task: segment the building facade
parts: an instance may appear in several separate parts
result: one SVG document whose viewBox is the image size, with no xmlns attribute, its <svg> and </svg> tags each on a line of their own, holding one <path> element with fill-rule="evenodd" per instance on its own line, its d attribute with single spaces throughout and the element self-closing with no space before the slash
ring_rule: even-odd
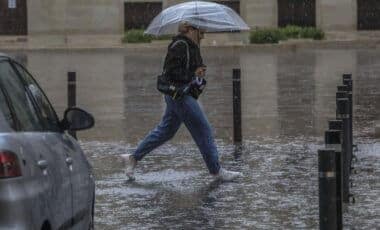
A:
<svg viewBox="0 0 380 230">
<path fill-rule="evenodd" d="M 247 0 L 241 0 L 240 3 L 241 4 L 242 16 L 251 27 L 273 27 L 284 26 L 287 24 L 293 24 L 303 26 L 315 26 L 324 30 L 357 30 L 357 2 L 364 1 L 366 0 L 305 0 L 301 1 L 293 0 L 257 0 L 253 1 Z"/>
<path fill-rule="evenodd" d="M 120 34 L 124 31 L 123 8 L 123 1 L 119 0 L 28 0 L 0 0 L 0 35 L 56 35 L 79 34 Z"/>
<path fill-rule="evenodd" d="M 86 34 L 116 34 L 121 35 L 125 29 L 136 28 L 143 28 L 163 9 L 186 0 L 35 0 L 31 1 L 23 0 L 0 0 L 0 35 L 33 35 Z M 364 30 L 380 30 L 380 1 L 372 0 L 222 0 L 214 0 L 234 8 L 252 28 L 273 27 L 283 26 L 290 24 L 305 26 L 314 26 L 326 30 L 343 30 L 347 31 Z"/>
<path fill-rule="evenodd" d="M 212 0 L 227 5 L 236 10 L 248 24 L 251 28 L 274 27 L 280 27 L 289 24 L 304 26 L 311 26 L 320 28 L 324 30 L 352 31 L 359 30 L 380 30 L 380 1 L 372 0 L 223 0 Z M 187 0 L 125 0 L 125 8 L 132 4 L 140 4 L 141 6 L 145 4 L 154 4 L 159 5 L 161 2 L 161 8 L 165 8 L 183 2 Z"/>
</svg>

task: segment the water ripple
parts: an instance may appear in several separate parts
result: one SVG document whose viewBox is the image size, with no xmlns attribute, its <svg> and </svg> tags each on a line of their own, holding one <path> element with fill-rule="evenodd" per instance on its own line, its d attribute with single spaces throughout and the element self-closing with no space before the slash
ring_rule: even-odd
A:
<svg viewBox="0 0 380 230">
<path fill-rule="evenodd" d="M 136 182 L 127 182 L 122 171 L 122 165 L 118 157 L 121 153 L 134 151 L 130 144 L 119 142 L 111 143 L 93 142 L 81 142 L 83 147 L 95 169 L 97 191 L 96 222 L 100 229 L 186 229 L 190 228 L 205 229 L 221 228 L 226 229 L 256 228 L 261 229 L 314 229 L 318 228 L 318 203 L 317 150 L 322 147 L 319 139 L 302 137 L 296 140 L 270 139 L 245 142 L 240 158 L 236 158 L 233 146 L 218 140 L 219 149 L 224 167 L 243 172 L 245 177 L 236 183 L 217 183 L 209 176 L 196 146 L 192 143 L 169 144 L 157 149 L 145 158 L 138 166 Z M 370 139 L 361 139 L 358 143 L 357 161 L 354 165 L 359 173 L 351 175 L 355 185 L 352 190 L 357 202 L 346 206 L 344 214 L 345 227 L 359 229 L 373 229 L 380 226 L 380 143 Z"/>
</svg>

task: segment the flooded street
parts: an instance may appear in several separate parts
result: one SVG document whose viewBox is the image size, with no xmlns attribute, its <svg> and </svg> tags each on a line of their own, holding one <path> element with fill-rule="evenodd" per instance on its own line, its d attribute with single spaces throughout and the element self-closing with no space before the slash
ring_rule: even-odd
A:
<svg viewBox="0 0 380 230">
<path fill-rule="evenodd" d="M 21 51 L 8 53 L 27 66 L 44 90 L 61 118 L 67 102 L 67 71 L 77 71 L 77 104 L 95 115 L 96 124 L 93 129 L 77 133 L 81 144 L 94 170 L 97 188 L 96 193 L 95 228 L 101 229 L 318 229 L 318 165 L 317 150 L 323 147 L 323 135 L 328 126 L 328 119 L 335 119 L 335 98 L 336 86 L 342 84 L 342 73 L 353 73 L 354 95 L 354 141 L 358 146 L 357 161 L 353 164 L 358 173 L 352 175 L 354 186 L 351 190 L 357 202 L 344 207 L 344 229 L 377 229 L 380 225 L 380 140 L 374 136 L 375 125 L 380 119 L 380 51 L 375 49 L 281 49 L 261 51 L 229 47 L 208 47 L 201 50 L 207 68 L 208 85 L 200 101 L 214 129 L 222 164 L 225 168 L 243 172 L 245 177 L 235 183 L 215 183 L 209 175 L 200 153 L 183 125 L 171 141 L 149 154 L 137 167 L 136 182 L 126 182 L 119 155 L 134 150 L 141 139 L 159 122 L 165 107 L 164 100 L 155 88 L 156 75 L 160 73 L 165 53 L 165 48 L 138 48 L 91 50 Z M 232 103 L 232 68 L 242 68 L 242 97 L 243 151 L 236 151 L 232 143 L 233 132 Z"/>
</svg>

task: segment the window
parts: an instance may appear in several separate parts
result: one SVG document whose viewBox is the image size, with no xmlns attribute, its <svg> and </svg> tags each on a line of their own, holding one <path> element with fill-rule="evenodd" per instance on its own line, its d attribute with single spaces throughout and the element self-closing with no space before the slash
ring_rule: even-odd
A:
<svg viewBox="0 0 380 230">
<path fill-rule="evenodd" d="M 278 27 L 284 27 L 288 25 L 294 25 L 304 27 L 316 27 L 316 0 L 278 0 Z"/>
<path fill-rule="evenodd" d="M 361 30 L 380 30 L 380 2 L 377 0 L 358 0 L 357 3 L 358 25 L 358 29 Z"/>
<path fill-rule="evenodd" d="M 160 2 L 125 2 L 124 5 L 124 12 L 125 16 L 124 20 L 125 26 L 125 30 L 136 29 L 144 29 L 148 27 L 150 23 L 154 18 L 156 16 L 162 11 L 162 3 Z"/>
<path fill-rule="evenodd" d="M 33 98 L 37 105 L 39 112 L 40 112 L 42 121 L 45 129 L 49 131 L 58 131 L 60 130 L 59 125 L 59 121 L 54 110 L 51 105 L 49 101 L 39 86 L 33 78 L 22 66 L 17 63 L 14 63 L 15 66 L 17 70 L 20 74 L 23 80 L 27 85 L 28 89 L 33 97 Z"/>
<path fill-rule="evenodd" d="M 16 130 L 15 125 L 11 111 L 7 100 L 4 94 L 2 89 L 0 87 L 0 132 L 10 132 L 14 130 Z"/>
<path fill-rule="evenodd" d="M 21 80 L 12 67 L 9 62 L 3 60 L 0 64 L 0 83 L 1 87 L 4 91 L 8 97 L 10 105 L 13 109 L 16 116 L 19 122 L 19 127 L 21 131 L 42 131 L 42 126 L 39 119 L 35 109 L 32 101 L 25 89 L 24 85 Z"/>
<path fill-rule="evenodd" d="M 240 1 L 238 0 L 220 0 L 216 1 L 212 1 L 216 3 L 222 4 L 229 7 L 235 11 L 236 13 L 240 15 Z"/>
<path fill-rule="evenodd" d="M 27 0 L 11 0 L 13 1 L 5 0 L 0 0 L 0 35 L 27 35 Z"/>
</svg>

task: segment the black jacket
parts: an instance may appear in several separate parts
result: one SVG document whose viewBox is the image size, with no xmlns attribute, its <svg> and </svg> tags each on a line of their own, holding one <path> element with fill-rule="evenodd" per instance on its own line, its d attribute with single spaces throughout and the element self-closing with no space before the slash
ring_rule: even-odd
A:
<svg viewBox="0 0 380 230">
<path fill-rule="evenodd" d="M 203 63 L 201 55 L 199 46 L 191 40 L 185 36 L 181 35 L 176 35 L 178 36 L 173 37 L 173 41 L 169 45 L 167 54 L 165 59 L 164 68 L 165 77 L 168 81 L 176 86 L 180 86 L 185 84 L 191 82 L 195 74 L 195 70 L 199 67 L 203 66 Z M 186 68 L 187 62 L 187 47 L 183 42 L 179 42 L 172 46 L 177 40 L 183 40 L 188 44 L 190 60 L 189 61 L 189 69 Z"/>
</svg>

